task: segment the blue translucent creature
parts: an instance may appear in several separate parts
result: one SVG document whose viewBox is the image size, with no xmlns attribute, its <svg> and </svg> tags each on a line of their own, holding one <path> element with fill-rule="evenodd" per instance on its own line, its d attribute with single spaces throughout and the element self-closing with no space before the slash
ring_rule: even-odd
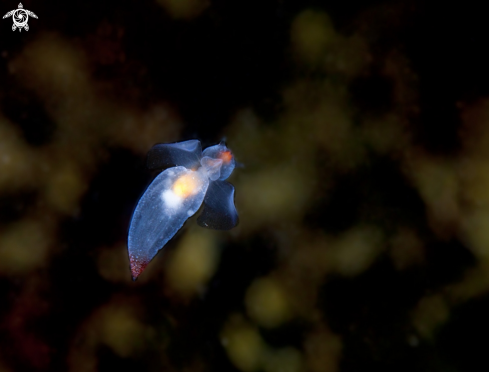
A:
<svg viewBox="0 0 489 372">
<path fill-rule="evenodd" d="M 183 225 L 188 218 L 195 214 L 203 203 L 204 207 L 197 220 L 198 224 L 204 227 L 222 230 L 232 229 L 238 223 L 238 217 L 234 202 L 234 187 L 224 180 L 229 177 L 235 166 L 234 154 L 222 143 L 209 147 L 202 152 L 200 143 L 197 139 L 171 144 L 160 144 L 153 147 L 148 154 L 148 168 L 153 169 L 168 168 L 157 176 L 142 196 L 134 212 L 130 226 L 128 241 L 128 250 L 133 281 L 139 276 L 156 254 L 176 233 Z"/>
</svg>

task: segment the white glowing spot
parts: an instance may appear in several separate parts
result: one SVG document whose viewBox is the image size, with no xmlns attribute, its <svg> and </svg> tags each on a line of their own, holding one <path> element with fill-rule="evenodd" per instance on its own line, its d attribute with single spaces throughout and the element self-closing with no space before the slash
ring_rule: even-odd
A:
<svg viewBox="0 0 489 372">
<path fill-rule="evenodd" d="M 192 210 L 188 210 L 187 214 L 189 217 L 193 215 L 195 212 Z"/>
<path fill-rule="evenodd" d="M 162 198 L 165 203 L 165 205 L 169 207 L 170 208 L 174 209 L 180 206 L 182 202 L 182 198 L 178 196 L 171 190 L 165 190 L 162 194 Z"/>
</svg>

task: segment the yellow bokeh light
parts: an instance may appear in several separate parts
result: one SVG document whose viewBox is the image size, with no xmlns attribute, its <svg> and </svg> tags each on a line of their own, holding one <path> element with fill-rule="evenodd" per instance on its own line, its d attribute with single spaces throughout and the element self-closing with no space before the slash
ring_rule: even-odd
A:
<svg viewBox="0 0 489 372">
<path fill-rule="evenodd" d="M 235 314 L 228 319 L 221 335 L 221 339 L 224 347 L 232 363 L 240 370 L 244 372 L 253 372 L 261 369 L 264 355 L 267 351 L 268 347 L 266 343 L 262 338 L 257 327 L 248 322 L 239 314 Z"/>
<path fill-rule="evenodd" d="M 179 294 L 184 297 L 189 297 L 195 294 L 199 289 L 204 287 L 217 268 L 219 260 L 219 254 L 218 247 L 213 231 L 196 228 L 185 235 L 169 261 L 169 265 L 166 273 L 169 285 Z"/>
<path fill-rule="evenodd" d="M 285 292 L 278 282 L 270 278 L 262 278 L 255 280 L 248 290 L 246 296 L 246 305 L 249 316 L 264 327 L 271 328 L 278 326 L 289 318 L 290 313 Z"/>
<path fill-rule="evenodd" d="M 189 174 L 186 174 L 177 179 L 173 186 L 173 191 L 176 195 L 180 197 L 185 198 L 192 195 L 196 192 L 198 188 L 198 184 L 197 179 L 193 176 Z"/>
<path fill-rule="evenodd" d="M 310 62 L 315 62 L 319 61 L 326 51 L 328 47 L 338 38 L 332 22 L 327 14 L 310 10 L 306 10 L 295 17 L 292 23 L 291 33 L 292 44 L 300 59 Z"/>
<path fill-rule="evenodd" d="M 199 16 L 209 5 L 209 1 L 205 0 L 156 0 L 167 12 L 172 18 L 177 19 L 190 20 L 195 18 Z"/>
</svg>

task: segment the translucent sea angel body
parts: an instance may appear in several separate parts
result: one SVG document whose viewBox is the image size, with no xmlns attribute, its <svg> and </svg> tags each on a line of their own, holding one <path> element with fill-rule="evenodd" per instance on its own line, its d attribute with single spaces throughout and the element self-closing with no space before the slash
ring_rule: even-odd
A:
<svg viewBox="0 0 489 372">
<path fill-rule="evenodd" d="M 161 248 L 170 240 L 183 225 L 187 219 L 196 213 L 203 203 L 204 207 L 197 220 L 198 224 L 204 227 L 221 230 L 232 229 L 238 223 L 238 217 L 234 202 L 234 187 L 229 183 L 225 181 L 231 174 L 235 166 L 235 162 L 232 152 L 222 143 L 207 148 L 202 152 L 200 143 L 197 139 L 171 144 L 160 144 L 153 147 L 148 154 L 148 168 L 153 169 L 159 169 L 168 168 L 157 176 L 147 189 L 139 201 L 132 218 L 129 230 L 128 243 L 128 250 L 133 281 L 139 276 Z"/>
</svg>

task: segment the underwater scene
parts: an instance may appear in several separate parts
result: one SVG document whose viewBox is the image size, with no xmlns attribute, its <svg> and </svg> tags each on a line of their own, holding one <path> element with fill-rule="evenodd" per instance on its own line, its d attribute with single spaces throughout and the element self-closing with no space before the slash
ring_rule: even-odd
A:
<svg viewBox="0 0 489 372">
<path fill-rule="evenodd" d="M 486 51 L 489 29 L 484 5 L 473 1 L 440 4 L 424 1 L 213 0 L 73 1 L 66 3 L 27 0 L 21 4 L 2 0 L 0 30 L 0 372 L 34 371 L 297 372 L 418 371 L 467 372 L 488 370 L 485 339 L 489 330 L 489 57 Z"/>
</svg>

